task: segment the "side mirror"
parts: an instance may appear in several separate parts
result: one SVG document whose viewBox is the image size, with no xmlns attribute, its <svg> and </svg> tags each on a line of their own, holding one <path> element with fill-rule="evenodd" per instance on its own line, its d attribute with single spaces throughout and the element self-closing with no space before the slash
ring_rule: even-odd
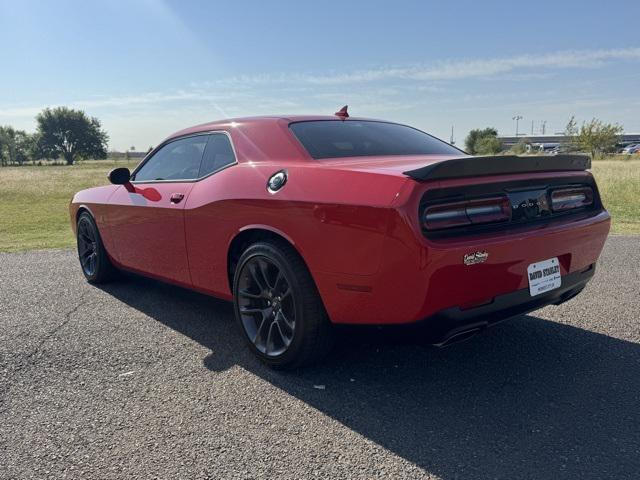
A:
<svg viewBox="0 0 640 480">
<path fill-rule="evenodd" d="M 119 167 L 121 168 L 116 168 L 110 171 L 108 175 L 108 178 L 111 183 L 117 185 L 125 185 L 130 182 L 131 174 L 128 168 L 124 167 Z"/>
</svg>

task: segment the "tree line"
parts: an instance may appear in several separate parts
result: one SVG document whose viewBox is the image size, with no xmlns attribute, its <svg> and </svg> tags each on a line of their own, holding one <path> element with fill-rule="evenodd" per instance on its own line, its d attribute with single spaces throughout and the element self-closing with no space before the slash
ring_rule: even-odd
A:
<svg viewBox="0 0 640 480">
<path fill-rule="evenodd" d="M 565 151 L 587 152 L 595 159 L 616 151 L 617 146 L 624 129 L 621 124 L 613 123 L 606 123 L 594 118 L 588 122 L 583 122 L 579 128 L 574 116 L 571 116 L 565 128 L 564 133 L 568 140 L 565 146 Z M 504 147 L 498 136 L 498 131 L 493 127 L 471 130 L 464 141 L 465 150 L 472 155 L 494 155 L 503 151 Z M 532 142 L 524 136 L 510 149 L 510 153 L 520 154 L 525 153 L 527 145 Z"/>
<path fill-rule="evenodd" d="M 37 130 L 32 134 L 7 126 L 0 126 L 0 166 L 19 165 L 44 159 L 56 159 L 63 158 L 67 165 L 72 165 L 79 160 L 90 158 L 97 159 L 107 158 L 108 135 L 97 118 L 87 116 L 84 111 L 71 109 L 66 107 L 45 108 L 36 118 Z M 624 128 L 618 124 L 605 123 L 595 118 L 578 126 L 573 115 L 565 128 L 565 135 L 569 140 L 565 146 L 565 151 L 584 151 L 590 153 L 594 159 L 614 151 Z M 494 155 L 503 151 L 503 144 L 499 138 L 497 129 L 491 127 L 471 130 L 465 140 L 465 148 L 468 153 L 474 155 Z M 527 151 L 528 138 L 524 137 L 511 149 L 511 153 L 521 154 Z"/>
<path fill-rule="evenodd" d="M 107 154 L 108 135 L 97 118 L 87 116 L 84 111 L 71 109 L 66 107 L 57 107 L 52 109 L 46 108 L 36 116 L 37 131 L 32 134 L 14 128 L 10 126 L 0 126 L 0 166 L 21 165 L 30 161 L 63 159 L 67 165 L 72 165 L 79 160 L 91 158 L 96 159 L 105 159 Z"/>
<path fill-rule="evenodd" d="M 575 116 L 571 117 L 565 128 L 564 134 L 568 138 L 563 151 L 579 151 L 589 153 L 593 159 L 600 158 L 607 154 L 615 152 L 617 145 L 624 130 L 622 125 L 606 123 L 594 118 L 578 127 Z M 494 128 L 488 128 L 471 130 L 465 140 L 465 149 L 467 153 L 474 155 L 496 155 L 504 150 L 502 142 L 498 137 L 498 131 Z M 521 154 L 526 152 L 530 140 L 524 137 L 510 149 L 510 153 Z"/>
</svg>

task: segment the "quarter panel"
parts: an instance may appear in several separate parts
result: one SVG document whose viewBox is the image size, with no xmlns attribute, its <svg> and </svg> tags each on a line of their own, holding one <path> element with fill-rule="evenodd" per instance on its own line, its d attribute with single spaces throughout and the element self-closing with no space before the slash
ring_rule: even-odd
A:
<svg viewBox="0 0 640 480">
<path fill-rule="evenodd" d="M 303 257 L 314 276 L 319 272 L 337 272 L 360 276 L 372 275 L 377 271 L 391 211 L 389 207 L 404 181 L 398 178 L 352 172 L 338 172 L 287 164 L 288 181 L 281 191 L 274 194 L 268 192 L 266 186 L 268 178 L 280 169 L 280 165 L 266 164 L 239 164 L 195 184 L 187 203 L 185 214 L 185 224 L 190 268 L 195 288 L 228 297 L 227 260 L 228 247 L 235 236 L 249 225 L 266 225 L 291 239 L 295 247 Z"/>
</svg>

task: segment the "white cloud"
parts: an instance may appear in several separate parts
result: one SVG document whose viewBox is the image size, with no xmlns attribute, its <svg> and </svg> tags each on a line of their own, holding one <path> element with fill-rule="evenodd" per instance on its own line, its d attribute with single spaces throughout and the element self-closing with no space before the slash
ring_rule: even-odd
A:
<svg viewBox="0 0 640 480">
<path fill-rule="evenodd" d="M 0 117 L 7 117 L 11 118 L 20 117 L 32 117 L 36 115 L 41 111 L 43 107 L 37 107 L 27 106 L 23 107 L 18 106 L 12 107 L 0 108 Z"/>
<path fill-rule="evenodd" d="M 605 65 L 607 61 L 620 60 L 640 60 L 640 47 L 617 49 L 583 50 L 564 51 L 537 55 L 522 55 L 510 57 L 487 59 L 473 59 L 444 61 L 429 65 L 417 65 L 374 68 L 343 73 L 311 74 L 307 73 L 243 75 L 221 80 L 213 84 L 256 85 L 289 83 L 296 84 L 304 83 L 315 85 L 337 85 L 355 83 L 365 83 L 388 80 L 407 80 L 422 81 L 455 80 L 489 76 L 532 69 L 543 69 L 542 74 L 547 73 L 545 69 L 582 68 L 595 68 Z"/>
<path fill-rule="evenodd" d="M 427 128 L 432 121 L 434 128 L 443 123 L 456 123 L 456 130 L 486 121 L 486 117 L 507 119 L 503 128 L 509 127 L 508 120 L 516 110 L 534 118 L 550 118 L 583 110 L 585 115 L 603 115 L 609 112 L 613 99 L 600 95 L 600 89 L 581 82 L 582 89 L 573 88 L 570 94 L 553 90 L 555 83 L 542 90 L 519 89 L 509 92 L 500 88 L 484 89 L 475 81 L 472 89 L 462 79 L 499 80 L 517 85 L 524 80 L 556 77 L 564 69 L 593 69 L 619 62 L 640 60 L 640 47 L 615 49 L 562 51 L 536 55 L 531 54 L 500 58 L 453 60 L 433 63 L 373 68 L 335 73 L 328 71 L 313 73 L 267 73 L 224 78 L 210 82 L 192 83 L 179 89 L 119 95 L 97 95 L 79 99 L 57 98 L 36 106 L 26 104 L 0 105 L 0 124 L 9 123 L 20 128 L 33 129 L 35 115 L 48 106 L 66 105 L 82 109 L 102 119 L 118 149 L 131 144 L 154 143 L 158 137 L 189 124 L 199 123 L 215 118 L 262 114 L 330 112 L 347 102 L 365 116 L 369 115 L 395 119 Z M 637 76 L 635 72 L 608 76 L 607 80 Z M 590 81 L 595 84 L 606 80 L 595 78 Z"/>
<path fill-rule="evenodd" d="M 292 85 L 292 88 L 272 93 L 280 106 L 298 107 L 298 103 L 284 106 L 280 99 L 298 89 L 305 90 L 304 84 L 313 90 L 320 87 L 357 85 L 382 81 L 406 80 L 419 82 L 415 87 L 421 91 L 437 92 L 443 88 L 437 82 L 475 78 L 484 78 L 499 75 L 504 79 L 518 80 L 518 75 L 550 75 L 550 70 L 573 68 L 596 68 L 617 60 L 640 60 L 640 46 L 631 48 L 564 51 L 535 55 L 522 55 L 510 57 L 489 59 L 472 59 L 440 62 L 432 65 L 418 65 L 395 67 L 384 67 L 333 74 L 329 73 L 315 74 L 304 73 L 278 74 L 265 73 L 232 77 L 212 82 L 192 83 L 187 90 L 179 90 L 172 92 L 150 92 L 137 95 L 113 96 L 102 96 L 65 103 L 73 107 L 86 109 L 97 108 L 161 105 L 170 102 L 186 102 L 190 101 L 211 102 L 218 108 L 218 103 L 249 103 L 254 105 L 257 98 L 261 103 L 273 104 L 265 98 L 256 94 L 256 87 Z M 33 117 L 47 105 L 36 107 L 26 106 L 0 107 L 0 117 Z M 313 97 L 334 98 L 333 94 L 329 92 L 314 91 Z M 390 87 L 380 92 L 381 96 L 395 90 Z M 431 84 L 422 82 L 436 82 Z"/>
</svg>

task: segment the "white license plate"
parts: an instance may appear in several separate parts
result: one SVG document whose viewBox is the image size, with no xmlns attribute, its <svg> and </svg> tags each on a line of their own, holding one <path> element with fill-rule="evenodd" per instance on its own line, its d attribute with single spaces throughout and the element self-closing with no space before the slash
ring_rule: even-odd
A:
<svg viewBox="0 0 640 480">
<path fill-rule="evenodd" d="M 529 265 L 527 271 L 528 275 L 530 295 L 535 296 L 555 289 L 561 287 L 561 281 L 560 266 L 558 258 L 553 258 L 535 263 Z"/>
</svg>

